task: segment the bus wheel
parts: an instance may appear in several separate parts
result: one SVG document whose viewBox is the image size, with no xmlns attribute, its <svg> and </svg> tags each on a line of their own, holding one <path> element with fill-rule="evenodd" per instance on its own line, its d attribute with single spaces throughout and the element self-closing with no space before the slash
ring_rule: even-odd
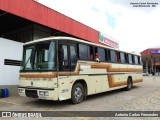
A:
<svg viewBox="0 0 160 120">
<path fill-rule="evenodd" d="M 71 96 L 72 103 L 77 104 L 83 101 L 84 97 L 84 89 L 82 85 L 83 84 L 77 83 L 73 86 Z"/>
<path fill-rule="evenodd" d="M 128 91 L 132 89 L 133 85 L 132 83 L 132 79 L 130 78 L 128 78 L 127 83 L 126 91 L 127 89 Z"/>
</svg>

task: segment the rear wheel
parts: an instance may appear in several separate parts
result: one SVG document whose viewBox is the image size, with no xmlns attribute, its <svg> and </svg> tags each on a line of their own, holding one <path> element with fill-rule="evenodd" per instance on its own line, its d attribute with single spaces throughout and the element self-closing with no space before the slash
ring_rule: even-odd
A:
<svg viewBox="0 0 160 120">
<path fill-rule="evenodd" d="M 84 90 L 83 85 L 79 83 L 75 83 L 75 84 L 72 89 L 71 95 L 71 99 L 72 103 L 77 104 L 83 101 L 84 97 Z"/>
<path fill-rule="evenodd" d="M 131 78 L 128 78 L 127 83 L 126 91 L 127 89 L 128 91 L 132 89 L 133 85 L 132 80 Z"/>
</svg>

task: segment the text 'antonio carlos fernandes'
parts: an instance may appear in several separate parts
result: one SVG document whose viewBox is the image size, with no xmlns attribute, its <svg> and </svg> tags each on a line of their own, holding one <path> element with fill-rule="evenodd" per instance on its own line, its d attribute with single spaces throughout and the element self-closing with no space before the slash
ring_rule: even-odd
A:
<svg viewBox="0 0 160 120">
<path fill-rule="evenodd" d="M 159 114 L 157 113 L 152 112 L 154 113 L 145 113 L 141 112 L 143 113 L 137 112 L 138 113 L 134 112 L 129 112 L 123 113 L 125 112 L 121 113 L 115 113 L 115 117 L 159 117 Z"/>
</svg>

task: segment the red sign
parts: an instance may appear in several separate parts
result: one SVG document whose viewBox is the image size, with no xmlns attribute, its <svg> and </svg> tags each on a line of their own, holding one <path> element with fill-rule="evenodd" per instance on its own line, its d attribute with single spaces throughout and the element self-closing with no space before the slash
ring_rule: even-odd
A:
<svg viewBox="0 0 160 120">
<path fill-rule="evenodd" d="M 114 41 L 109 39 L 106 35 L 100 32 L 99 33 L 99 42 L 100 42 L 106 45 L 111 47 L 118 48 L 119 46 L 119 45 L 118 41 Z"/>
</svg>

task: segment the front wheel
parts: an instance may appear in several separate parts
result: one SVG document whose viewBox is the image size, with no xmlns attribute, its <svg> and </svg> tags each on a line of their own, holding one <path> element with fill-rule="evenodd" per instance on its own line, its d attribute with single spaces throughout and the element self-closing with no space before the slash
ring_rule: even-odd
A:
<svg viewBox="0 0 160 120">
<path fill-rule="evenodd" d="M 83 101 L 84 97 L 84 89 L 82 84 L 78 83 L 77 83 L 73 86 L 71 94 L 71 99 L 72 103 L 77 104 Z"/>
</svg>

